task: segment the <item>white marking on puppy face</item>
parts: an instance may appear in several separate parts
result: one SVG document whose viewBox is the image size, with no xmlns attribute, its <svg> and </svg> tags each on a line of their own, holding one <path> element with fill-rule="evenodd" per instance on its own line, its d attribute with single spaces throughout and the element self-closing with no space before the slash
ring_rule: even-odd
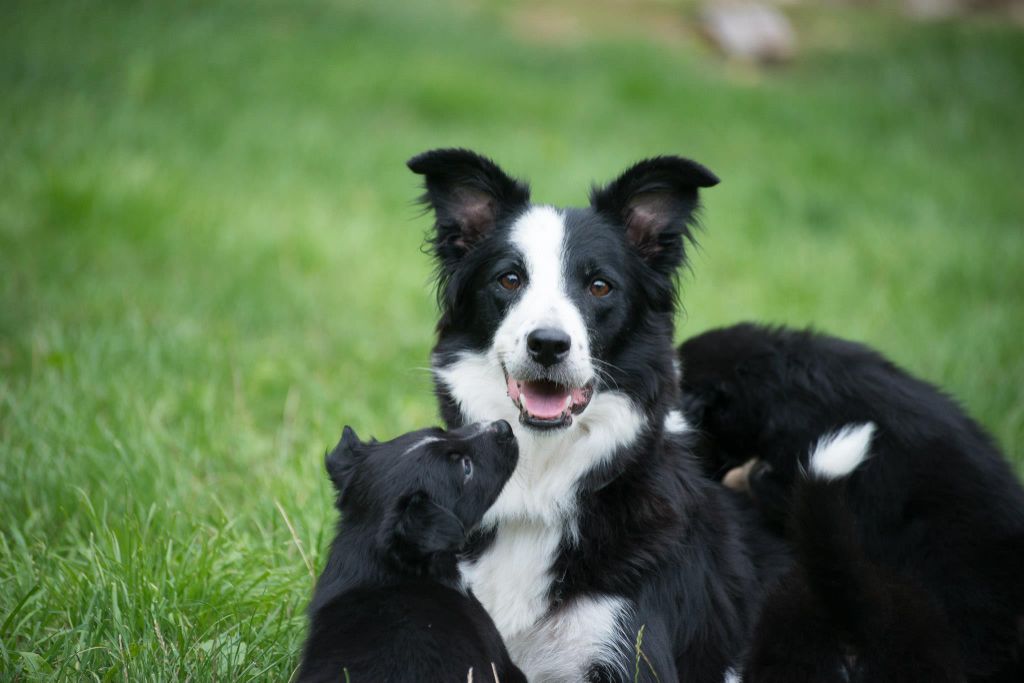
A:
<svg viewBox="0 0 1024 683">
<path fill-rule="evenodd" d="M 531 681 L 561 682 L 569 683 L 583 680 L 589 669 L 596 664 L 603 663 L 617 670 L 623 680 L 631 680 L 626 657 L 632 646 L 630 635 L 624 629 L 628 614 L 628 605 L 623 599 L 609 596 L 586 596 L 571 602 L 546 618 L 534 629 L 527 633 L 507 641 L 510 656 Z"/>
<path fill-rule="evenodd" d="M 538 373 L 537 364 L 531 359 L 527 346 L 527 336 L 536 329 L 553 328 L 566 333 L 571 341 L 567 358 L 559 364 L 557 373 L 562 383 L 581 388 L 593 379 L 594 371 L 590 356 L 590 343 L 583 316 L 567 294 L 564 261 L 565 217 L 552 207 L 538 206 L 523 214 L 512 226 L 510 240 L 522 254 L 526 271 L 522 295 L 509 311 L 494 336 L 493 348 L 509 374 L 516 379 L 534 379 Z"/>
<path fill-rule="evenodd" d="M 440 438 L 434 437 L 424 437 L 424 438 L 414 443 L 403 451 L 402 457 L 427 445 L 441 440 Z"/>
<path fill-rule="evenodd" d="M 664 428 L 666 432 L 677 434 L 681 434 L 689 431 L 690 427 L 687 421 L 680 410 L 671 410 L 666 415 L 664 423 Z"/>
</svg>

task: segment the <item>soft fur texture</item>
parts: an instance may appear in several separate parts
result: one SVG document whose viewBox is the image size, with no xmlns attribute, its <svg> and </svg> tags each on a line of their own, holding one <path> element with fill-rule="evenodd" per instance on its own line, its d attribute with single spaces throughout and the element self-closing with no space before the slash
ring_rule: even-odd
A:
<svg viewBox="0 0 1024 683">
<path fill-rule="evenodd" d="M 845 480 L 868 456 L 874 424 L 850 425 L 821 439 L 811 455 L 807 472 L 797 477 L 789 520 L 789 534 L 797 548 L 797 566 L 770 591 L 759 617 L 752 646 L 743 670 L 746 683 L 810 683 L 842 680 L 854 683 L 958 683 L 964 679 L 952 630 L 940 608 L 924 590 L 865 557 L 853 517 L 845 501 Z"/>
<path fill-rule="evenodd" d="M 410 160 L 409 168 L 425 177 L 425 202 L 435 213 L 435 228 L 430 240 L 437 263 L 441 314 L 432 361 L 442 416 L 451 427 L 479 420 L 506 419 L 514 425 L 520 449 L 519 465 L 473 539 L 460 565 L 464 578 L 494 619 L 516 663 L 535 681 L 648 680 L 719 683 L 746 644 L 763 584 L 785 563 L 784 551 L 744 523 L 743 501 L 701 475 L 681 414 L 672 343 L 676 296 L 676 270 L 683 264 L 701 188 L 716 184 L 715 175 L 694 161 L 668 156 L 641 161 L 606 186 L 593 189 L 589 207 L 564 209 L 530 204 L 527 185 L 508 176 L 491 161 L 465 149 L 429 151 Z"/>
<path fill-rule="evenodd" d="M 913 378 L 865 346 L 818 334 L 745 324 L 709 332 L 685 342 L 680 349 L 685 414 L 700 434 L 698 449 L 707 472 L 716 478 L 756 457 L 749 474 L 749 490 L 767 518 L 781 531 L 793 506 L 812 506 L 811 499 L 793 501 L 794 485 L 816 440 L 848 423 L 874 422 L 869 458 L 841 487 L 849 512 L 823 513 L 820 530 L 808 526 L 800 556 L 809 564 L 834 536 L 848 535 L 857 571 L 848 572 L 832 607 L 822 609 L 819 597 L 804 592 L 808 604 L 769 602 L 767 629 L 789 629 L 792 657 L 851 645 L 866 654 L 881 647 L 932 663 L 942 660 L 922 634 L 931 633 L 939 643 L 947 623 L 959 648 L 948 661 L 959 659 L 970 682 L 1024 681 L 1022 634 L 1024 619 L 1021 570 L 1024 565 L 1024 490 L 989 436 L 956 403 L 929 384 Z M 852 591 L 875 597 L 860 605 L 841 600 Z M 797 619 L 809 611 L 821 617 L 816 624 Z M 889 610 L 874 609 L 888 601 Z"/>
<path fill-rule="evenodd" d="M 337 503 L 342 519 L 310 606 L 310 627 L 298 680 L 306 683 L 350 680 L 354 683 L 467 681 L 471 669 L 475 681 L 524 682 L 524 676 L 512 663 L 493 623 L 477 600 L 465 592 L 456 567 L 456 552 L 497 496 L 517 463 L 517 446 L 508 423 L 501 421 L 488 425 L 472 425 L 456 430 L 425 429 L 385 443 L 362 443 L 347 426 L 337 447 L 328 456 L 325 464 L 338 493 Z"/>
</svg>

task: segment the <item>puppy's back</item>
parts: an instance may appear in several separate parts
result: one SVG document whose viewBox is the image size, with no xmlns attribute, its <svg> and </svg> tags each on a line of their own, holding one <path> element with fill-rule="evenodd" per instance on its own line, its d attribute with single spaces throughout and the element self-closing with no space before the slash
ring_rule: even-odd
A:
<svg viewBox="0 0 1024 683">
<path fill-rule="evenodd" d="M 525 678 L 511 662 L 493 623 L 477 600 L 438 583 L 413 581 L 404 584 L 348 591 L 325 604 L 313 614 L 299 681 L 306 683 L 349 681 L 353 683 L 418 683 L 466 681 L 471 668 L 474 681 L 493 681 L 492 664 L 501 683 L 525 683 Z"/>
</svg>

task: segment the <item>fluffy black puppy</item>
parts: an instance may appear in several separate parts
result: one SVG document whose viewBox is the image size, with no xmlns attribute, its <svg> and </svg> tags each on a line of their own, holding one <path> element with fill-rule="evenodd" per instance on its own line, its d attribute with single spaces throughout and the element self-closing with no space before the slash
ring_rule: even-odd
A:
<svg viewBox="0 0 1024 683">
<path fill-rule="evenodd" d="M 512 663 L 492 621 L 475 598 L 463 590 L 454 555 L 472 529 L 495 500 L 517 464 L 518 448 L 509 424 L 499 420 L 485 426 L 477 424 L 446 432 L 437 428 L 410 433 L 388 442 L 361 442 L 351 428 L 346 427 L 338 446 L 326 457 L 326 467 L 338 493 L 337 506 L 343 517 L 309 608 L 311 622 L 298 680 L 306 683 L 350 680 L 354 683 L 466 681 L 471 670 L 475 681 L 525 682 L 525 677 Z"/>
<path fill-rule="evenodd" d="M 879 577 L 891 576 L 909 586 L 951 624 L 969 681 L 1024 681 L 1022 633 L 1024 610 L 1020 570 L 1024 563 L 1024 490 L 989 436 L 956 403 L 933 386 L 912 377 L 866 346 L 813 333 L 743 324 L 706 333 L 684 343 L 680 348 L 684 408 L 702 437 L 698 450 L 707 473 L 718 477 L 756 457 L 748 479 L 751 494 L 779 529 L 784 528 L 795 481 L 815 441 L 847 423 L 870 422 L 877 424 L 869 461 L 849 477 L 845 497 L 854 521 L 856 540 Z"/>
</svg>

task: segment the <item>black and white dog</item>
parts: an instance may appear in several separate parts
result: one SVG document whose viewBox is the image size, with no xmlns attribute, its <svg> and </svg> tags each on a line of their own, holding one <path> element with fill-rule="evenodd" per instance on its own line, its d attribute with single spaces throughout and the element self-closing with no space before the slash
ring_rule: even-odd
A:
<svg viewBox="0 0 1024 683">
<path fill-rule="evenodd" d="M 950 647 L 971 682 L 1024 681 L 1024 489 L 988 434 L 953 401 L 931 385 L 912 377 L 864 345 L 809 332 L 742 324 L 701 334 L 681 345 L 682 385 L 687 416 L 701 436 L 695 447 L 711 477 L 733 476 L 738 470 L 766 518 L 782 530 L 791 515 L 793 489 L 819 436 L 855 421 L 876 424 L 870 459 L 849 477 L 845 493 L 852 519 L 855 544 L 863 548 L 863 565 L 877 576 L 852 577 L 878 595 L 896 585 L 903 606 L 869 611 L 853 600 L 832 609 L 831 623 L 809 629 L 817 636 L 858 643 L 862 652 L 884 653 L 916 629 L 951 630 L 955 639 Z M 790 617 L 766 628 L 776 634 L 792 634 L 799 628 Z M 848 624 L 875 624 L 873 641 L 863 627 L 842 628 Z M 810 641 L 790 636 L 790 642 L 804 642 L 805 660 Z M 923 655 L 933 643 L 920 642 Z M 815 559 L 806 549 L 801 559 Z M 908 675 L 885 680 L 913 680 Z M 847 593 L 850 581 L 836 592 Z"/>
<path fill-rule="evenodd" d="M 698 163 L 669 155 L 640 162 L 606 186 L 592 190 L 589 207 L 563 209 L 531 203 L 528 187 L 482 156 L 463 149 L 430 150 L 408 161 L 410 169 L 425 177 L 425 201 L 437 218 L 431 242 L 438 268 L 441 315 L 432 363 L 443 419 L 452 427 L 478 421 L 504 419 L 513 423 L 519 445 L 519 465 L 476 533 L 460 566 L 465 581 L 491 614 L 514 659 L 532 681 L 648 680 L 720 683 L 745 645 L 763 584 L 784 559 L 777 547 L 753 542 L 731 493 L 703 476 L 688 447 L 687 426 L 681 411 L 673 342 L 677 270 L 683 264 L 701 189 L 717 184 L 717 177 Z"/>
<path fill-rule="evenodd" d="M 419 683 L 475 680 L 525 683 L 524 676 L 511 662 L 500 637 L 482 605 L 464 590 L 456 565 L 456 553 L 466 539 L 466 531 L 477 524 L 498 495 L 517 463 L 517 448 L 510 425 L 502 420 L 488 425 L 471 425 L 458 430 L 424 429 L 384 443 L 362 443 L 349 427 L 325 463 L 337 491 L 337 506 L 343 517 L 309 609 L 310 626 L 298 679 L 304 683 L 345 681 L 375 683 L 381 681 Z"/>
</svg>

